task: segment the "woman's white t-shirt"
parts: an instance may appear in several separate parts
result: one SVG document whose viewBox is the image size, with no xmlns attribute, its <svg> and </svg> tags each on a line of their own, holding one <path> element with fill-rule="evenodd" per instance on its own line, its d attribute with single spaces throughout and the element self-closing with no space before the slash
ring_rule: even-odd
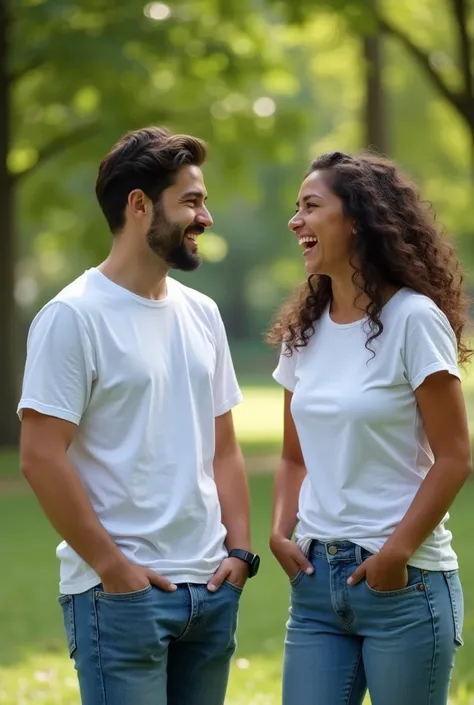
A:
<svg viewBox="0 0 474 705">
<path fill-rule="evenodd" d="M 291 408 L 307 470 L 307 474 L 301 488 L 296 539 L 312 538 L 324 541 L 347 539 L 374 553 L 378 552 L 404 516 L 433 462 L 433 455 L 426 436 L 414 392 L 430 374 L 444 370 L 459 378 L 456 337 L 446 317 L 432 300 L 404 287 L 392 297 L 382 310 L 383 333 L 366 347 L 368 327 L 366 319 L 348 324 L 337 324 L 330 318 L 329 306 L 315 325 L 315 331 L 306 347 L 296 349 L 290 358 L 283 351 L 273 377 L 284 387 L 293 393 Z M 448 514 L 410 560 L 410 565 L 428 570 L 450 570 L 458 568 L 457 557 L 451 546 L 452 534 L 445 527 Z"/>
</svg>

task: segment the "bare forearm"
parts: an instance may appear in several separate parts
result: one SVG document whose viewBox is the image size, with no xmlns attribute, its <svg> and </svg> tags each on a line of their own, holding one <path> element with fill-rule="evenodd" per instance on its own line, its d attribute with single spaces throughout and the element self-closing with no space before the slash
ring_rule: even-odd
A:
<svg viewBox="0 0 474 705">
<path fill-rule="evenodd" d="M 275 478 L 272 529 L 272 536 L 283 536 L 287 538 L 291 538 L 297 523 L 297 516 L 299 501 L 299 497 L 301 486 L 306 475 L 306 470 L 304 466 L 287 460 L 282 460 Z"/>
<path fill-rule="evenodd" d="M 241 451 L 237 448 L 233 452 L 221 457 L 217 457 L 214 462 L 214 471 L 221 509 L 222 517 L 222 522 L 227 530 L 226 547 L 229 551 L 236 548 L 251 550 L 250 521 L 250 499 L 244 461 Z"/>
<path fill-rule="evenodd" d="M 422 483 L 406 514 L 392 535 L 386 542 L 383 548 L 384 552 L 391 552 L 405 557 L 407 561 L 438 525 L 445 515 L 470 473 L 470 465 L 448 459 L 444 460 L 440 459 L 435 463 Z"/>
<path fill-rule="evenodd" d="M 73 549 L 76 553 L 102 577 L 126 562 L 125 558 L 97 518 L 81 482 L 77 474 L 66 458 L 59 460 L 41 459 L 22 467 L 23 473 L 32 488 L 48 519 L 59 534 Z"/>
</svg>

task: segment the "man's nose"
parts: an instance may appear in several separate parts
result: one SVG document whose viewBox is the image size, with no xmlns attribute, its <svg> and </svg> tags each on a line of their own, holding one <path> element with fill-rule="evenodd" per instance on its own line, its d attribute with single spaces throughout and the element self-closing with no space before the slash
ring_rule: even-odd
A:
<svg viewBox="0 0 474 705">
<path fill-rule="evenodd" d="M 208 209 L 204 207 L 203 207 L 198 215 L 196 220 L 201 224 L 206 227 L 212 227 L 213 223 L 213 219 Z"/>
</svg>

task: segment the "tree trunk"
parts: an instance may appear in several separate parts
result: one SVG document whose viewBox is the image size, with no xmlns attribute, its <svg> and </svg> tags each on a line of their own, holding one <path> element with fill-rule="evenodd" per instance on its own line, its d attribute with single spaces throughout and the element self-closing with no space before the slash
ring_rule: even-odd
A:
<svg viewBox="0 0 474 705">
<path fill-rule="evenodd" d="M 0 0 L 0 215 L 0 361 L 0 447 L 16 445 L 18 440 L 19 426 L 15 413 L 17 401 L 18 385 L 16 358 L 16 324 L 14 290 L 14 278 L 15 256 L 14 250 L 13 181 L 7 167 L 7 158 L 10 141 L 10 111 L 9 100 L 10 94 L 7 63 L 8 20 L 5 0 Z"/>
<path fill-rule="evenodd" d="M 378 152 L 386 155 L 389 151 L 388 123 L 386 95 L 383 84 L 383 39 L 381 33 L 377 31 L 362 38 L 365 63 L 365 84 L 366 88 L 365 103 L 365 146 L 375 148 Z"/>
</svg>

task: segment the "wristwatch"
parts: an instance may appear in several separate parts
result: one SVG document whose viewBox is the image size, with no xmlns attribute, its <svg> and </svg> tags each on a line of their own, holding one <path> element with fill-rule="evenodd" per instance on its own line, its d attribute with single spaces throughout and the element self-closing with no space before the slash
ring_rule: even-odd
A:
<svg viewBox="0 0 474 705">
<path fill-rule="evenodd" d="M 260 564 L 260 557 L 256 554 L 254 554 L 246 550 L 242 549 L 232 549 L 229 553 L 229 557 L 237 558 L 247 563 L 249 567 L 249 578 L 254 577 L 258 572 Z"/>
</svg>

